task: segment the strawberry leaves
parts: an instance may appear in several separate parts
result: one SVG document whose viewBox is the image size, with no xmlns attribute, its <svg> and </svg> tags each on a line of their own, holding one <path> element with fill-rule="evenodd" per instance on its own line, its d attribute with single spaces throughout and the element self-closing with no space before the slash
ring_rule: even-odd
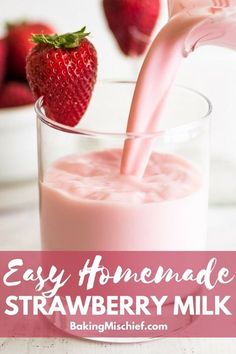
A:
<svg viewBox="0 0 236 354">
<path fill-rule="evenodd" d="M 90 33 L 86 31 L 86 27 L 84 27 L 80 30 L 72 33 L 68 33 L 61 35 L 56 34 L 50 35 L 38 34 L 40 35 L 32 35 L 32 38 L 33 42 L 37 44 L 42 43 L 52 46 L 55 48 L 75 48 L 79 46 L 81 42 L 81 40 L 87 37 Z"/>
</svg>

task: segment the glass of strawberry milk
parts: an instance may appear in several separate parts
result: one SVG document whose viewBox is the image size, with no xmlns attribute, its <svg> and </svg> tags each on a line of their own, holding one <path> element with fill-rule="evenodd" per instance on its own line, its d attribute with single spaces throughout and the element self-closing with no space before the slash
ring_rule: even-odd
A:
<svg viewBox="0 0 236 354">
<path fill-rule="evenodd" d="M 123 251 L 132 250 L 146 251 L 173 250 L 201 250 L 205 248 L 206 242 L 208 191 L 208 164 L 209 128 L 211 105 L 207 98 L 199 93 L 184 87 L 174 86 L 169 96 L 158 131 L 150 133 L 126 133 L 127 120 L 135 86 L 133 82 L 118 82 L 107 81 L 97 83 L 88 109 L 78 126 L 73 128 L 59 124 L 46 116 L 42 107 L 42 98 L 37 101 L 36 106 L 38 134 L 39 179 L 40 201 L 41 239 L 43 250 Z M 151 150 L 143 176 L 122 173 L 121 164 L 124 145 L 128 142 L 135 143 L 139 149 L 140 160 L 142 160 L 142 150 Z"/>
</svg>

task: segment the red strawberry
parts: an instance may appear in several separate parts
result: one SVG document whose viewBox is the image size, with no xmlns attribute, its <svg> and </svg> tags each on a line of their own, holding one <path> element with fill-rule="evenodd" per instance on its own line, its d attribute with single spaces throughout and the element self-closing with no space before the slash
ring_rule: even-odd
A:
<svg viewBox="0 0 236 354">
<path fill-rule="evenodd" d="M 85 27 L 77 32 L 65 34 L 60 36 L 56 34 L 51 36 L 41 35 L 34 35 L 33 39 L 37 46 L 32 50 L 27 59 L 26 71 L 28 81 L 35 98 L 44 97 L 44 109 L 48 117 L 60 123 L 71 126 L 75 126 L 82 117 L 88 106 L 96 80 L 97 68 L 97 56 L 96 51 L 91 42 L 87 39 L 88 33 L 85 33 Z"/>
<path fill-rule="evenodd" d="M 15 107 L 24 105 L 31 104 L 35 101 L 30 90 L 27 84 L 23 83 L 17 82 L 12 81 L 12 82 L 5 83 L 0 90 L 0 108 L 4 108 Z"/>
<path fill-rule="evenodd" d="M 15 79 L 26 79 L 25 67 L 26 63 L 26 58 L 30 50 L 35 46 L 31 39 L 33 33 L 39 33 L 50 34 L 55 32 L 51 27 L 45 24 L 41 23 L 34 23 L 27 22 L 23 23 L 10 25 L 9 23 L 8 28 L 7 40 L 8 48 L 8 66 L 9 64 L 8 73 L 8 77 Z"/>
<path fill-rule="evenodd" d="M 6 66 L 7 48 L 5 39 L 0 39 L 0 86 L 5 76 Z"/>
<path fill-rule="evenodd" d="M 115 37 L 123 53 L 130 56 L 137 56 L 143 54 L 148 44 L 150 35 L 151 35 L 160 12 L 160 0 L 103 0 L 103 7 L 109 26 Z"/>
</svg>

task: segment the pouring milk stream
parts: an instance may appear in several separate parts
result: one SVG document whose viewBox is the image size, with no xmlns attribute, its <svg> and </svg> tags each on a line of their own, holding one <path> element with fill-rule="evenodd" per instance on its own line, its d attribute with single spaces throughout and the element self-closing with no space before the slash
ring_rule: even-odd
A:
<svg viewBox="0 0 236 354">
<path fill-rule="evenodd" d="M 157 132 L 160 120 L 171 88 L 181 63 L 183 59 L 200 46 L 207 45 L 216 45 L 236 50 L 236 0 L 169 0 L 169 12 L 170 18 L 168 22 L 162 29 L 153 42 L 147 54 L 140 72 L 136 86 L 128 120 L 127 133 L 132 133 L 138 135 Z M 146 168 L 152 149 L 153 138 L 145 138 L 130 139 L 125 141 L 121 165 L 121 174 L 134 175 L 138 177 L 142 177 Z"/>
</svg>

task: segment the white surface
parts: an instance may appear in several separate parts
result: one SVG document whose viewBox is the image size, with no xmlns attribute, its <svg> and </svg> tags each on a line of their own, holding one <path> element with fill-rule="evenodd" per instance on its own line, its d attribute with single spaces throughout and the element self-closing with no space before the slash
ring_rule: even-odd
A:
<svg viewBox="0 0 236 354">
<path fill-rule="evenodd" d="M 133 354 L 235 354 L 236 350 L 236 339 L 165 339 L 143 344 L 117 345 L 91 343 L 86 341 L 67 339 L 28 339 L 8 339 L 6 340 L 0 340 L 0 353 L 9 354 L 128 354 L 126 353 Z"/>
<path fill-rule="evenodd" d="M 73 339 L 64 339 L 60 338 L 54 339 L 15 339 L 0 339 L 0 353 L 7 354 L 75 354 L 79 353 L 110 354 L 125 354 L 129 351 L 129 354 L 228 354 L 236 354 L 236 339 L 192 339 L 188 338 L 170 339 L 163 339 L 143 344 L 118 345 L 105 344 Z M 0 213 L 0 250 L 35 250 L 40 248 L 39 235 L 38 211 L 36 205 L 16 211 Z M 209 227 L 208 248 L 216 250 L 236 250 L 236 206 L 225 208 L 211 208 L 209 214 Z"/>
<path fill-rule="evenodd" d="M 0 183 L 11 183 L 17 181 L 22 181 L 29 180 L 36 177 L 37 173 L 37 159 L 36 136 L 36 123 L 34 109 L 33 105 L 21 106 L 23 107 L 0 109 L 0 166 L 1 164 L 0 173 Z"/>
</svg>

